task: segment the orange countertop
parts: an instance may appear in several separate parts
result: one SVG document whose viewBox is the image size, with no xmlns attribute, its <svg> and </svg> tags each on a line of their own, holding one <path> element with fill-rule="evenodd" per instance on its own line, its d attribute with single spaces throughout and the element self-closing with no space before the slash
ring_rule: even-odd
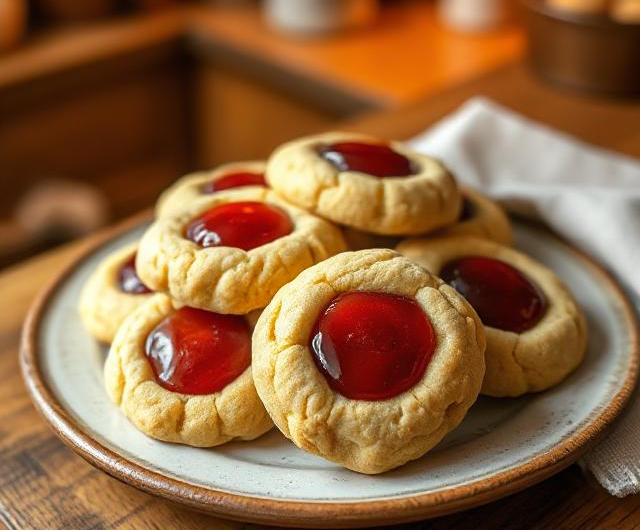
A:
<svg viewBox="0 0 640 530">
<path fill-rule="evenodd" d="M 0 57 L 0 88 L 43 77 L 170 41 L 197 41 L 199 45 L 233 51 L 260 63 L 262 72 L 272 68 L 287 72 L 321 86 L 328 86 L 369 103 L 371 107 L 386 108 L 406 103 L 461 83 L 519 58 L 523 52 L 524 38 L 521 30 L 515 23 L 486 34 L 461 34 L 445 27 L 438 21 L 434 3 L 427 0 L 397 0 L 392 4 L 386 4 L 375 24 L 365 29 L 324 36 L 308 37 L 292 36 L 275 31 L 265 23 L 257 4 L 206 3 L 179 7 L 154 13 L 124 16 L 93 23 L 46 31 L 36 34 L 21 47 Z"/>
<path fill-rule="evenodd" d="M 434 2 L 426 0 L 405 0 L 385 5 L 376 23 L 364 29 L 324 36 L 304 37 L 278 32 L 266 24 L 259 10 L 252 4 L 230 8 L 226 6 L 214 6 L 204 9 L 191 19 L 196 36 L 203 34 L 245 50 L 265 61 L 362 95 L 367 98 L 379 102 L 380 106 L 393 106 L 409 102 L 450 87 L 511 62 L 522 56 L 524 49 L 524 36 L 520 27 L 512 23 L 490 33 L 470 34 L 457 32 L 442 25 L 438 18 Z"/>
</svg>

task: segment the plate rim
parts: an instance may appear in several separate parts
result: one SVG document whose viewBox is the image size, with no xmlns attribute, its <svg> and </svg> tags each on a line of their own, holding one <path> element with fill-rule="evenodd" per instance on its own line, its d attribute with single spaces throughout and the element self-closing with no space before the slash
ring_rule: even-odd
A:
<svg viewBox="0 0 640 530">
<path fill-rule="evenodd" d="M 114 478 L 146 492 L 219 517 L 241 521 L 274 525 L 316 528 L 327 527 L 358 527 L 407 522 L 439 516 L 485 504 L 521 490 L 545 479 L 572 464 L 594 445 L 627 404 L 637 381 L 640 352 L 640 335 L 635 309 L 623 289 L 604 268 L 591 257 L 548 229 L 542 228 L 557 239 L 601 280 L 610 294 L 620 303 L 630 335 L 630 363 L 621 387 L 595 419 L 549 451 L 517 467 L 459 486 L 453 486 L 444 490 L 391 499 L 334 502 L 273 499 L 226 492 L 188 483 L 159 473 L 127 459 L 99 442 L 68 413 L 47 385 L 40 360 L 41 355 L 38 347 L 42 318 L 55 294 L 67 278 L 92 254 L 111 241 L 152 218 L 152 213 L 147 210 L 89 238 L 75 256 L 54 275 L 33 301 L 23 325 L 20 350 L 20 364 L 25 385 L 36 408 L 58 437 L 75 452 L 91 464 Z M 539 227 L 538 223 L 524 223 Z"/>
</svg>

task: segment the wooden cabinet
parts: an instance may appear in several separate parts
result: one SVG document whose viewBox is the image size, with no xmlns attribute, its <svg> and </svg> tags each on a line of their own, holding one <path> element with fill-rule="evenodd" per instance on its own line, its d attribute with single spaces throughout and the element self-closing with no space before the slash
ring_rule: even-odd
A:
<svg viewBox="0 0 640 530">
<path fill-rule="evenodd" d="M 267 157 L 272 150 L 283 142 L 304 134 L 309 134 L 331 127 L 341 116 L 337 113 L 318 107 L 296 95 L 285 92 L 266 83 L 257 83 L 251 76 L 223 65 L 205 61 L 197 67 L 196 100 L 196 134 L 198 149 L 198 166 L 211 167 L 221 163 L 237 160 L 258 159 Z"/>
<path fill-rule="evenodd" d="M 121 217 L 137 211 L 171 181 L 192 166 L 193 144 L 191 140 L 185 57 L 179 46 L 165 46 L 160 49 L 114 58 L 71 72 L 62 73 L 4 88 L 0 93 L 0 206 L 2 212 L 10 212 L 15 201 L 31 186 L 43 179 L 59 178 L 91 182 L 104 192 L 110 203 L 114 217 Z"/>
</svg>

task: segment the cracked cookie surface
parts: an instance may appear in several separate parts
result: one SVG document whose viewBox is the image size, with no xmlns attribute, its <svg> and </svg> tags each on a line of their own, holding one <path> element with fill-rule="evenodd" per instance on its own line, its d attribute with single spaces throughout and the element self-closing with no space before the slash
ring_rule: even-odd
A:
<svg viewBox="0 0 640 530">
<path fill-rule="evenodd" d="M 586 352 L 587 330 L 584 314 L 567 288 L 551 270 L 533 259 L 514 249 L 487 240 L 463 236 L 437 239 L 410 239 L 398 245 L 397 250 L 437 275 L 447 263 L 455 259 L 470 256 L 485 256 L 507 263 L 533 281 L 545 296 L 547 305 L 544 315 L 532 328 L 520 333 L 485 326 L 487 343 L 486 354 L 486 372 L 482 388 L 482 394 L 498 397 L 514 397 L 530 392 L 542 391 L 559 383 L 580 365 Z"/>
<path fill-rule="evenodd" d="M 208 194 L 205 189 L 212 184 L 234 173 L 245 172 L 260 174 L 265 172 L 266 164 L 262 161 L 247 161 L 245 162 L 235 162 L 222 165 L 210 171 L 202 171 L 184 176 L 174 183 L 161 194 L 156 204 L 156 216 L 162 216 L 181 209 L 190 204 L 194 201 Z"/>
<path fill-rule="evenodd" d="M 118 275 L 121 267 L 136 253 L 138 243 L 133 243 L 114 252 L 105 258 L 91 275 L 83 287 L 80 298 L 78 311 L 84 328 L 96 339 L 105 343 L 111 343 L 119 327 L 125 318 L 151 297 L 153 293 L 135 294 L 124 292 L 118 284 Z"/>
<path fill-rule="evenodd" d="M 477 397 L 484 372 L 484 330 L 474 310 L 457 292 L 421 267 L 391 250 L 375 249 L 340 254 L 306 270 L 279 291 L 258 320 L 253 337 L 253 376 L 258 393 L 277 427 L 299 447 L 362 473 L 381 473 L 422 456 L 460 422 Z M 368 291 L 398 295 L 414 299 L 431 323 L 437 342 L 433 355 L 421 379 L 413 387 L 389 399 L 374 401 L 349 399 L 333 390 L 317 368 L 308 345 L 309 336 L 319 314 L 338 294 L 351 291 Z"/>
<path fill-rule="evenodd" d="M 169 391 L 156 382 L 151 366 L 145 354 L 145 342 L 150 332 L 166 317 L 178 308 L 166 295 L 156 294 L 127 318 L 115 337 L 104 367 L 105 385 L 110 398 L 136 427 L 146 434 L 156 439 L 200 447 L 212 447 L 234 439 L 249 440 L 256 438 L 269 430 L 273 425 L 257 394 L 253 383 L 250 365 L 241 375 L 216 393 L 203 395 L 192 395 Z"/>
<path fill-rule="evenodd" d="M 389 142 L 389 146 L 396 152 L 408 158 L 416 169 L 416 174 L 400 177 L 374 177 L 358 171 L 342 171 L 319 155 L 317 149 L 336 142 L 359 142 L 379 144 L 379 139 L 360 134 L 335 132 L 299 139 L 282 145 L 272 154 L 267 163 L 267 181 L 276 192 L 294 204 L 336 223 L 376 234 L 387 235 L 419 234 L 431 231 L 451 223 L 457 219 L 461 205 L 460 195 L 454 179 L 440 162 L 430 157 L 411 151 L 398 142 Z"/>
<path fill-rule="evenodd" d="M 278 289 L 308 267 L 344 250 L 346 246 L 339 229 L 327 222 L 288 203 L 266 188 L 248 187 L 216 193 L 199 199 L 183 209 L 157 219 L 142 237 L 136 263 L 141 279 L 154 290 L 166 293 L 183 304 L 220 313 L 243 314 L 265 307 Z M 275 206 L 287 214 L 294 227 L 289 234 L 247 251 L 235 247 L 219 246 L 204 248 L 185 237 L 185 229 L 193 219 L 212 208 L 220 205 L 244 201 L 256 201 Z"/>
</svg>

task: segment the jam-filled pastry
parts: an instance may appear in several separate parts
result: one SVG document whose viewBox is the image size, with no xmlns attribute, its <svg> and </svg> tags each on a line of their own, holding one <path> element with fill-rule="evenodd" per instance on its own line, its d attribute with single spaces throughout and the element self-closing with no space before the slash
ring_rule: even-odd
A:
<svg viewBox="0 0 640 530">
<path fill-rule="evenodd" d="M 587 333 L 584 315 L 570 292 L 552 271 L 531 258 L 513 249 L 488 240 L 469 237 L 453 237 L 437 239 L 414 239 L 403 242 L 396 249 L 437 275 L 464 295 L 477 312 L 485 326 L 487 340 L 485 377 L 481 393 L 496 397 L 517 396 L 529 392 L 537 392 L 558 384 L 580 364 L 585 354 Z"/>
<path fill-rule="evenodd" d="M 386 142 L 378 138 L 352 133 L 328 133 L 295 140 L 279 147 L 267 161 L 266 181 L 279 195 L 299 206 L 336 223 L 376 234 L 389 235 L 419 234 L 434 230 L 456 221 L 461 207 L 461 199 L 454 178 L 440 162 L 428 156 L 414 152 L 396 142 Z"/>
<path fill-rule="evenodd" d="M 141 279 L 155 291 L 164 292 L 183 304 L 221 313 L 244 314 L 267 305 L 277 290 L 304 269 L 345 249 L 345 244 L 340 231 L 329 223 L 288 203 L 266 188 L 249 187 L 215 193 L 199 199 L 181 210 L 159 217 L 144 234 L 140 242 L 136 264 Z"/>
<path fill-rule="evenodd" d="M 461 192 L 463 199 L 463 205 L 459 216 L 456 222 L 430 235 L 439 237 L 450 236 L 472 236 L 484 238 L 506 245 L 511 245 L 513 241 L 513 235 L 510 221 L 504 210 L 495 202 L 472 188 L 463 186 Z"/>
<path fill-rule="evenodd" d="M 201 447 L 211 447 L 234 439 L 251 440 L 268 431 L 273 425 L 256 392 L 251 375 L 251 335 L 255 315 L 224 315 L 187 307 L 179 307 L 166 295 L 156 294 L 127 318 L 116 335 L 105 364 L 105 384 L 109 397 L 138 429 L 156 439 Z"/>
<path fill-rule="evenodd" d="M 203 171 L 184 176 L 163 192 L 156 203 L 156 214 L 160 216 L 183 208 L 202 196 L 225 190 L 248 186 L 266 186 L 265 175 L 265 163 L 261 161 L 249 161 L 224 164 L 211 171 Z"/>
<path fill-rule="evenodd" d="M 279 291 L 258 319 L 253 336 L 253 373 L 256 389 L 276 426 L 299 447 L 359 472 L 372 474 L 387 471 L 423 455 L 460 422 L 478 395 L 484 373 L 484 329 L 474 310 L 456 291 L 418 265 L 389 249 L 372 249 L 340 254 L 306 270 Z"/>
<path fill-rule="evenodd" d="M 89 278 L 83 287 L 80 297 L 79 306 L 79 312 L 82 323 L 86 330 L 96 339 L 105 343 L 111 343 L 119 327 L 126 317 L 147 300 L 153 292 L 140 279 L 136 271 L 135 262 L 137 243 L 132 243 L 112 253 L 103 260 Z"/>
</svg>

